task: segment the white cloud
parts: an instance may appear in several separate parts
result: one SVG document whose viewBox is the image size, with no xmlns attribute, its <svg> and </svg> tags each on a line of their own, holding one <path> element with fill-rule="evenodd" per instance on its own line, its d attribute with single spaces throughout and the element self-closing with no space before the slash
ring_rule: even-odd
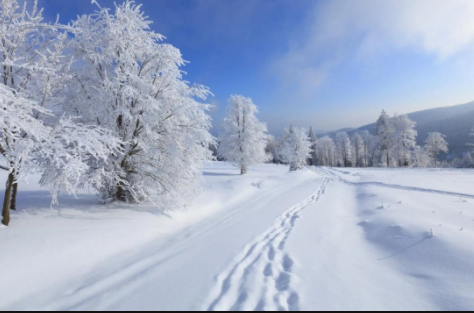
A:
<svg viewBox="0 0 474 313">
<path fill-rule="evenodd" d="M 299 97 L 306 97 L 308 93 L 317 90 L 338 64 L 351 58 L 369 58 L 381 53 L 408 49 L 415 52 L 434 56 L 441 60 L 447 60 L 472 49 L 474 45 L 474 0 L 331 0 L 315 6 L 307 27 L 290 46 L 287 52 L 275 59 L 271 66 L 272 71 L 278 74 L 284 85 L 299 89 Z"/>
</svg>

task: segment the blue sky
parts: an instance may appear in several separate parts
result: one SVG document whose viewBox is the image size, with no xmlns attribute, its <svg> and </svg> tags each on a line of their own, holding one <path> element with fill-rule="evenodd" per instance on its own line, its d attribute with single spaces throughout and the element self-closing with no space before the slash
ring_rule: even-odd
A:
<svg viewBox="0 0 474 313">
<path fill-rule="evenodd" d="M 382 109 L 392 113 L 402 114 L 424 109 L 470 102 L 474 99 L 474 0 L 389 0 L 383 1 L 369 0 L 142 0 L 143 10 L 153 22 L 153 30 L 167 37 L 167 42 L 181 49 L 185 59 L 191 62 L 185 69 L 189 81 L 209 86 L 216 96 L 209 101 L 216 106 L 212 112 L 216 131 L 224 117 L 228 97 L 232 94 L 241 94 L 252 98 L 260 109 L 260 119 L 267 123 L 271 132 L 277 134 L 290 123 L 304 127 L 312 126 L 319 131 L 360 126 L 375 121 Z M 88 0 L 39 0 L 47 17 L 52 18 L 59 14 L 61 22 L 66 23 L 79 15 L 92 13 L 96 7 Z M 113 1 L 99 0 L 101 7 L 114 7 Z"/>
</svg>

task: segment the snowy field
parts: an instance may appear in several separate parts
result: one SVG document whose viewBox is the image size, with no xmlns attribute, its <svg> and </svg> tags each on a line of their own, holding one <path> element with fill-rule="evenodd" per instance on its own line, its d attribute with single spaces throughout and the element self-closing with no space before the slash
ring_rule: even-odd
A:
<svg viewBox="0 0 474 313">
<path fill-rule="evenodd" d="M 286 166 L 264 165 L 252 169 L 246 177 L 238 176 L 239 170 L 225 163 L 211 163 L 204 170 L 204 193 L 187 212 L 159 212 L 148 206 L 98 205 L 94 194 L 81 194 L 79 198 L 61 197 L 59 206 L 50 209 L 49 194 L 34 184 L 22 185 L 18 211 L 13 213 L 11 227 L 0 227 L 0 310 L 232 310 L 474 310 L 474 171 L 460 170 L 336 169 L 316 168 L 290 173 Z"/>
</svg>

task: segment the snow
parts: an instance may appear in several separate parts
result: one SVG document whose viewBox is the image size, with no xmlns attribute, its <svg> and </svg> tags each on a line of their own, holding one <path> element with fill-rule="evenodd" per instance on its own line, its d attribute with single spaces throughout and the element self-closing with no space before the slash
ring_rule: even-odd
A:
<svg viewBox="0 0 474 313">
<path fill-rule="evenodd" d="M 470 310 L 474 307 L 474 193 L 468 187 L 474 183 L 474 172 L 465 170 L 389 169 L 346 169 L 310 168 L 290 173 L 287 166 L 261 165 L 253 167 L 246 176 L 238 175 L 240 170 L 226 163 L 214 162 L 204 168 L 203 193 L 188 211 L 159 212 L 147 205 L 98 205 L 96 195 L 83 191 L 77 198 L 60 196 L 60 205 L 50 208 L 49 193 L 34 184 L 35 178 L 30 178 L 30 185 L 20 185 L 19 211 L 12 213 L 12 226 L 0 228 L 0 310 L 40 309 L 45 310 L 239 310 Z"/>
</svg>

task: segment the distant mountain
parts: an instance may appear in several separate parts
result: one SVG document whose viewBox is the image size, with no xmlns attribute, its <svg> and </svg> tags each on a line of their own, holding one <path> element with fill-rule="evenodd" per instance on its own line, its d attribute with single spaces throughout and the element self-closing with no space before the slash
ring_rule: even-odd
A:
<svg viewBox="0 0 474 313">
<path fill-rule="evenodd" d="M 469 136 L 474 125 L 474 101 L 470 103 L 459 105 L 426 110 L 407 114 L 409 118 L 417 123 L 416 128 L 418 132 L 417 141 L 419 145 L 423 145 L 430 132 L 439 132 L 447 136 L 447 140 L 449 144 L 450 152 L 447 156 L 452 157 L 460 156 L 464 153 L 471 150 L 466 144 L 470 142 L 474 143 L 474 138 Z M 339 130 L 351 133 L 366 130 L 373 134 L 375 133 L 375 123 L 353 130 Z M 339 131 L 323 134 L 333 136 Z"/>
</svg>

